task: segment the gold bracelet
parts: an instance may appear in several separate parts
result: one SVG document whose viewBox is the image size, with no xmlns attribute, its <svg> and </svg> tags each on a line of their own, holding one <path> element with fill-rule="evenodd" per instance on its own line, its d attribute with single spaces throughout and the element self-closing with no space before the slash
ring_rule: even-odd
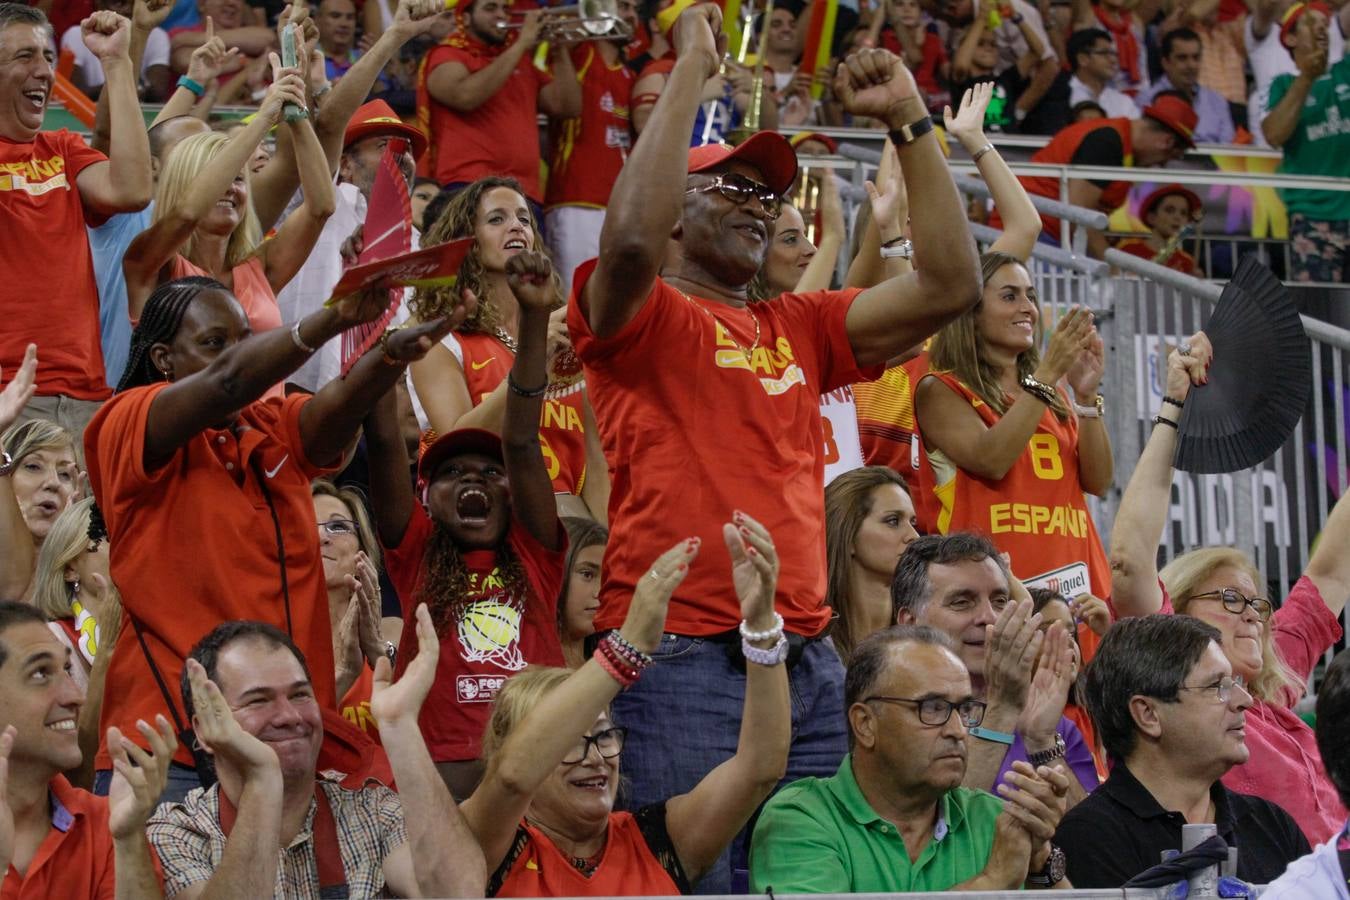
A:
<svg viewBox="0 0 1350 900">
<path fill-rule="evenodd" d="M 391 356 L 389 352 L 389 339 L 391 335 L 407 327 L 406 325 L 401 325 L 388 328 L 383 332 L 378 343 L 382 353 L 382 361 L 386 364 L 392 366 L 402 366 L 406 364 L 405 362 L 396 358 Z"/>
</svg>

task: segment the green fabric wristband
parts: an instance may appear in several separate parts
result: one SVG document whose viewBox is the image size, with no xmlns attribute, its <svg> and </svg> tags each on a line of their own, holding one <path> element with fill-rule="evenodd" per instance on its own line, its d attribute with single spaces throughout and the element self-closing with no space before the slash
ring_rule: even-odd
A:
<svg viewBox="0 0 1350 900">
<path fill-rule="evenodd" d="M 969 729 L 969 734 L 977 738 L 988 741 L 1004 744 L 1009 746 L 1014 743 L 1015 737 L 1013 734 L 1001 732 L 981 727 L 973 727 Z"/>
</svg>

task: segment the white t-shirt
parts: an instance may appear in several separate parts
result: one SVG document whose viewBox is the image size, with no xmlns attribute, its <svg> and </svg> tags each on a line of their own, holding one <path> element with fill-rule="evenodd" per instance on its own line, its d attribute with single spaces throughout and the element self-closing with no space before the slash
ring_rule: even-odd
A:
<svg viewBox="0 0 1350 900">
<path fill-rule="evenodd" d="M 1248 123 L 1257 145 L 1267 146 L 1261 127 L 1261 120 L 1268 114 L 1267 101 L 1271 83 L 1280 74 L 1296 75 L 1298 71 L 1292 55 L 1280 41 L 1280 29 L 1278 21 L 1271 24 L 1265 37 L 1258 40 L 1253 34 L 1253 17 L 1248 16 L 1244 28 L 1244 40 L 1253 77 L 1253 88 L 1248 101 Z M 1328 66 L 1343 58 L 1345 50 L 1345 37 L 1341 30 L 1338 17 L 1333 17 L 1328 37 Z"/>
<path fill-rule="evenodd" d="M 1105 86 L 1099 94 L 1094 94 L 1090 88 L 1075 75 L 1070 78 L 1070 95 L 1069 104 L 1071 108 L 1081 102 L 1091 100 L 1101 105 L 1108 118 L 1126 117 L 1132 119 L 1138 118 L 1141 114 L 1137 105 L 1129 96 L 1110 86 Z"/>
<path fill-rule="evenodd" d="M 105 80 L 101 64 L 95 54 L 86 47 L 82 38 L 81 28 L 77 25 L 67 29 L 61 40 L 61 51 L 72 51 L 75 59 L 75 68 L 79 70 L 84 84 L 91 88 L 102 86 Z M 170 61 L 170 41 L 167 32 L 157 26 L 148 35 L 142 61 L 140 76 L 144 77 L 149 69 L 154 66 L 168 66 Z"/>
</svg>

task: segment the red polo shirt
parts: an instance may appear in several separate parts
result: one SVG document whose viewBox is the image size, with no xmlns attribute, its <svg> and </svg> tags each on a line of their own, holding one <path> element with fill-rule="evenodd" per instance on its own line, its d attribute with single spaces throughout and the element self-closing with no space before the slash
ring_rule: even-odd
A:
<svg viewBox="0 0 1350 900">
<path fill-rule="evenodd" d="M 109 813 L 106 799 L 72 787 L 64 776 L 56 775 L 49 784 L 52 813 L 52 825 L 23 876 L 11 864 L 0 886 L 0 900 L 75 900 L 93 898 L 112 900 L 115 886 L 114 849 L 109 827 Z"/>
</svg>

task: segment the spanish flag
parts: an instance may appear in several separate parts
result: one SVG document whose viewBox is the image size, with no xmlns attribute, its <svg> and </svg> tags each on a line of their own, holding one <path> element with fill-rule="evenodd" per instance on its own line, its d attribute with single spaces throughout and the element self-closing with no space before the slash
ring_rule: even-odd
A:
<svg viewBox="0 0 1350 900">
<path fill-rule="evenodd" d="M 838 0 L 812 0 L 809 24 L 799 72 L 813 76 L 811 96 L 818 100 L 822 97 L 825 87 L 824 79 L 830 77 L 827 70 L 831 59 L 838 9 Z"/>
<path fill-rule="evenodd" d="M 723 9 L 723 31 L 727 36 L 727 51 L 735 56 L 741 48 L 742 36 L 742 0 L 712 0 Z M 656 16 L 657 22 L 663 33 L 670 35 L 676 21 L 685 10 L 699 2 L 706 2 L 706 0 L 671 0 L 659 9 Z"/>
</svg>

